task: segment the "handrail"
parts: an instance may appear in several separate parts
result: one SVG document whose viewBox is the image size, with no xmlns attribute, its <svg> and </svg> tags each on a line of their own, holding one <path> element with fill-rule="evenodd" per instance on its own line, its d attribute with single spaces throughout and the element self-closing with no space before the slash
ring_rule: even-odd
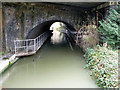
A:
<svg viewBox="0 0 120 90">
<path fill-rule="evenodd" d="M 20 53 L 23 57 L 25 55 L 29 55 L 29 53 L 36 53 L 37 51 L 43 44 L 47 39 L 48 37 L 48 32 L 44 32 L 46 33 L 43 33 L 34 39 L 18 40 L 14 40 L 15 50 L 15 54 L 17 57 L 18 53 L 20 57 Z"/>
<path fill-rule="evenodd" d="M 14 40 L 14 42 L 17 41 L 24 41 L 29 40 L 27 41 L 33 40 L 35 39 L 27 39 L 25 40 Z"/>
</svg>

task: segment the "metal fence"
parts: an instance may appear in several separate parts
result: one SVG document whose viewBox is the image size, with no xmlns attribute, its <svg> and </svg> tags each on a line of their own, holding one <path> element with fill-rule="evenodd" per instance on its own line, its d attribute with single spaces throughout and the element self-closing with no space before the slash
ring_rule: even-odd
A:
<svg viewBox="0 0 120 90">
<path fill-rule="evenodd" d="M 28 55 L 33 53 L 37 53 L 36 52 L 43 44 L 47 39 L 48 37 L 48 32 L 46 32 L 40 35 L 34 39 L 18 40 L 14 40 L 15 50 L 16 57 L 17 56 L 21 56 Z"/>
</svg>

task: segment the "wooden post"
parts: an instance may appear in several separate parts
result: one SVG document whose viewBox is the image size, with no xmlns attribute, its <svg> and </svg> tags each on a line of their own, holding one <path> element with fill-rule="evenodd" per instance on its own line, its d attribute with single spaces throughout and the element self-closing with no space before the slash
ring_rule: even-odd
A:
<svg viewBox="0 0 120 90">
<path fill-rule="evenodd" d="M 2 52 L 5 52 L 6 50 L 6 42 L 5 35 L 6 33 L 4 27 L 4 21 L 3 12 L 2 8 L 3 10 L 2 6 L 2 2 L 0 2 L 0 44 L 1 48 L 0 46 Z"/>
</svg>

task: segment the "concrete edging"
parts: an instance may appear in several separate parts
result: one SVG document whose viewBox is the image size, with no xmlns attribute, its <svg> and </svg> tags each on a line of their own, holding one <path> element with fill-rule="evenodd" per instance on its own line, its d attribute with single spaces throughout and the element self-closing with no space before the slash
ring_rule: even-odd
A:
<svg viewBox="0 0 120 90">
<path fill-rule="evenodd" d="M 0 64 L 0 74 L 4 72 L 7 68 L 15 63 L 19 58 L 16 58 L 15 54 L 13 55 L 8 59 L 4 60 L 2 60 L 2 62 Z"/>
</svg>

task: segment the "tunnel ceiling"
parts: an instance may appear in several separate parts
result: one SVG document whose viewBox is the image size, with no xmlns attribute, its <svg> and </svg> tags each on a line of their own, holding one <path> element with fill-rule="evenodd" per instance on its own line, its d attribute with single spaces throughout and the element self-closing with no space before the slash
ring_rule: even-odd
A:
<svg viewBox="0 0 120 90">
<path fill-rule="evenodd" d="M 97 6 L 105 2 L 56 2 L 57 4 L 61 4 L 65 5 L 74 6 L 85 8 L 89 8 Z"/>
<path fill-rule="evenodd" d="M 0 0 L 0 1 L 5 2 L 55 2 L 59 3 L 64 2 L 62 3 L 68 2 L 66 3 L 71 2 L 71 3 L 74 2 L 78 2 L 76 3 L 80 2 L 82 3 L 85 2 L 92 2 L 90 3 L 97 2 L 102 2 L 115 1 L 119 1 L 117 0 Z"/>
<path fill-rule="evenodd" d="M 53 1 L 45 0 L 0 0 L 0 1 L 5 2 L 43 2 L 56 4 L 60 4 L 64 5 L 75 6 L 85 8 L 91 8 L 99 5 L 105 2 L 106 1 L 110 1 L 108 0 L 99 0 L 101 1 L 97 0 L 85 0 L 87 1 L 81 0 L 76 0 L 78 1 L 72 0 L 67 0 L 67 2 L 65 2 L 61 0 L 51 0 Z M 70 2 L 69 3 L 69 1 L 70 1 Z M 92 2 L 91 3 L 91 1 L 92 1 Z"/>
</svg>

